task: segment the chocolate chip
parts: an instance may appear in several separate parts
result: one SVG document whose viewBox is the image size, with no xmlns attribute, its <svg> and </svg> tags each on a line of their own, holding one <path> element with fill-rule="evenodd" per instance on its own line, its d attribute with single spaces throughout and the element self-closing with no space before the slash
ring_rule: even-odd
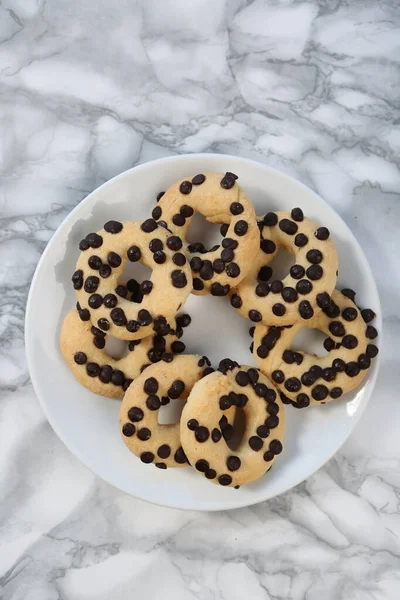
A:
<svg viewBox="0 0 400 600">
<path fill-rule="evenodd" d="M 304 408 L 308 406 L 309 406 L 310 402 L 309 396 L 308 395 L 304 393 L 301 393 L 297 395 L 296 400 L 296 404 L 298 408 Z"/>
<path fill-rule="evenodd" d="M 377 355 L 379 351 L 379 350 L 375 345 L 371 344 L 369 344 L 366 349 L 366 351 L 367 355 L 371 358 L 375 358 Z"/>
<path fill-rule="evenodd" d="M 94 294 L 89 297 L 88 302 L 90 308 L 96 309 L 100 307 L 102 305 L 103 299 L 101 295 L 97 294 Z"/>
<path fill-rule="evenodd" d="M 232 215 L 238 215 L 244 212 L 244 208 L 242 204 L 238 202 L 235 202 L 230 205 L 230 211 Z"/>
<path fill-rule="evenodd" d="M 272 440 L 269 445 L 269 449 L 274 455 L 278 455 L 282 452 L 283 448 L 282 443 L 278 440 Z"/>
<path fill-rule="evenodd" d="M 297 294 L 296 290 L 291 287 L 284 287 L 281 293 L 283 298 L 285 302 L 291 303 L 295 302 L 298 298 L 298 294 Z"/>
<path fill-rule="evenodd" d="M 301 233 L 300 233 L 296 235 L 294 242 L 297 247 L 304 247 L 308 242 L 308 238 L 305 234 Z"/>
<path fill-rule="evenodd" d="M 96 276 L 88 276 L 85 281 L 84 288 L 85 292 L 90 293 L 92 293 L 96 291 L 100 282 L 99 278 Z"/>
<path fill-rule="evenodd" d="M 168 391 L 168 396 L 172 399 L 176 399 L 180 397 L 183 393 L 185 389 L 185 385 L 183 381 L 179 380 L 175 380 L 171 385 Z"/>
<path fill-rule="evenodd" d="M 191 182 L 186 180 L 187 181 L 183 181 L 180 185 L 179 190 L 182 194 L 187 195 L 191 192 L 192 188 L 192 184 Z"/>
<path fill-rule="evenodd" d="M 171 449 L 169 445 L 165 444 L 163 444 L 158 448 L 157 453 L 159 457 L 165 459 L 169 457 L 171 453 Z"/>
<path fill-rule="evenodd" d="M 171 353 L 163 353 L 162 358 L 163 361 L 167 363 L 169 363 L 173 361 L 173 354 Z"/>
<path fill-rule="evenodd" d="M 145 220 L 141 225 L 141 227 L 142 231 L 146 233 L 150 233 L 156 229 L 157 229 L 157 224 L 155 220 L 150 218 L 150 219 Z"/>
<path fill-rule="evenodd" d="M 279 384 L 283 383 L 284 379 L 285 379 L 284 374 L 281 370 L 276 370 L 272 372 L 272 380 Z"/>
<path fill-rule="evenodd" d="M 100 276 L 103 278 L 108 278 L 111 274 L 112 271 L 110 266 L 106 264 L 104 264 L 100 267 L 99 272 Z"/>
<path fill-rule="evenodd" d="M 264 442 L 263 441 L 260 437 L 256 436 L 251 436 L 248 441 L 250 448 L 254 451 L 259 451 L 262 447 Z"/>
<path fill-rule="evenodd" d="M 122 432 L 124 436 L 129 437 L 133 436 L 135 432 L 135 427 L 133 424 L 129 423 L 125 423 L 122 428 Z"/>
<path fill-rule="evenodd" d="M 155 395 L 158 390 L 158 382 L 156 378 L 152 377 L 146 379 L 143 388 L 145 392 L 149 395 Z"/>
<path fill-rule="evenodd" d="M 300 279 L 304 276 L 305 272 L 305 269 L 300 265 L 294 264 L 290 269 L 290 275 L 295 279 Z"/>
<path fill-rule="evenodd" d="M 260 345 L 257 349 L 257 354 L 260 358 L 264 359 L 269 355 L 269 351 L 267 347 L 263 345 Z M 253 352 L 254 346 L 252 342 L 253 349 L 250 351 Z"/>
<path fill-rule="evenodd" d="M 154 253 L 154 252 L 161 251 L 163 248 L 163 243 L 160 239 L 156 238 L 155 238 L 150 241 L 149 246 L 150 251 Z"/>
<path fill-rule="evenodd" d="M 268 450 L 264 453 L 263 457 L 266 462 L 272 461 L 274 457 L 274 453 L 273 452 Z"/>
<path fill-rule="evenodd" d="M 128 249 L 127 253 L 128 259 L 132 262 L 136 262 L 140 260 L 141 256 L 141 251 L 139 247 L 137 246 L 132 246 Z"/>
<path fill-rule="evenodd" d="M 202 279 L 206 280 L 210 280 L 213 276 L 213 270 L 211 261 L 207 260 L 204 260 L 202 266 L 200 270 L 200 275 Z"/>
<path fill-rule="evenodd" d="M 234 253 L 233 249 L 228 247 L 229 248 L 224 248 L 224 249 L 221 253 L 221 259 L 225 262 L 231 262 L 234 257 Z"/>
<path fill-rule="evenodd" d="M 81 309 L 79 306 L 78 311 L 78 312 L 80 320 L 84 321 L 84 322 L 89 320 L 90 318 L 90 313 L 88 309 Z M 77 303 L 77 308 L 79 304 L 80 303 Z"/>
<path fill-rule="evenodd" d="M 345 370 L 346 374 L 350 377 L 354 377 L 358 375 L 360 371 L 360 369 L 359 365 L 355 362 L 352 361 L 348 363 Z"/>
<path fill-rule="evenodd" d="M 115 325 L 119 326 L 123 326 L 126 325 L 127 321 L 124 311 L 120 308 L 115 308 L 111 311 L 110 315 L 111 319 Z"/>
<path fill-rule="evenodd" d="M 264 266 L 260 268 L 260 269 L 257 276 L 258 281 L 265 282 L 269 280 L 272 276 L 273 272 L 270 266 Z"/>
<path fill-rule="evenodd" d="M 178 288 L 182 288 L 186 286 L 187 284 L 187 279 L 185 273 L 181 270 L 173 270 L 171 274 L 172 283 L 174 287 Z"/>
<path fill-rule="evenodd" d="M 321 278 L 323 274 L 323 270 L 321 266 L 319 265 L 311 265 L 306 271 L 306 273 L 307 277 L 313 281 L 321 279 Z"/>
<path fill-rule="evenodd" d="M 166 191 L 162 191 L 158 193 L 156 197 L 156 201 L 159 202 L 160 199 L 164 196 L 165 192 Z"/>
<path fill-rule="evenodd" d="M 329 324 L 329 329 L 332 334 L 336 337 L 341 337 L 345 335 L 345 329 L 342 323 L 338 321 L 334 321 Z"/>
<path fill-rule="evenodd" d="M 323 311 L 328 317 L 332 319 L 336 318 L 340 315 L 340 311 L 339 307 L 335 304 L 333 300 L 331 300 L 329 307 L 325 309 L 323 309 Z"/>
<path fill-rule="evenodd" d="M 278 293 L 280 293 L 283 289 L 283 285 L 282 281 L 276 280 L 270 284 L 270 286 L 271 292 L 275 294 Z"/>
<path fill-rule="evenodd" d="M 175 214 L 172 219 L 173 224 L 179 227 L 181 227 L 186 224 L 184 223 L 186 222 L 185 218 L 182 214 L 178 213 L 179 214 Z"/>
<path fill-rule="evenodd" d="M 318 385 L 313 388 L 313 389 L 311 394 L 314 399 L 318 401 L 324 400 L 328 395 L 328 390 L 326 386 L 322 385 Z"/>
<path fill-rule="evenodd" d="M 195 433 L 195 437 L 196 439 L 199 443 L 203 443 L 207 441 L 209 437 L 209 431 L 206 427 L 202 426 L 200 426 L 196 429 Z"/>
<path fill-rule="evenodd" d="M 162 210 L 161 207 L 157 206 L 153 209 L 152 214 L 152 218 L 156 220 L 159 220 L 162 214 Z"/>
<path fill-rule="evenodd" d="M 328 293 L 324 292 L 323 293 L 319 293 L 316 298 L 318 307 L 322 309 L 327 309 L 331 303 L 331 299 Z"/>
<path fill-rule="evenodd" d="M 151 437 L 151 431 L 147 428 L 146 427 L 139 429 L 139 430 L 137 434 L 138 438 L 142 441 L 146 441 L 150 439 Z"/>
<path fill-rule="evenodd" d="M 113 308 L 116 306 L 118 301 L 116 296 L 113 294 L 108 294 L 104 297 L 103 301 L 104 305 L 108 308 Z"/>
<path fill-rule="evenodd" d="M 235 379 L 236 383 L 240 386 L 243 387 L 248 385 L 249 383 L 249 377 L 246 371 L 240 371 L 236 374 Z"/>
<path fill-rule="evenodd" d="M 259 297 L 263 297 L 267 296 L 270 290 L 270 288 L 268 284 L 264 282 L 262 282 L 258 284 L 255 289 L 255 294 Z"/>
<path fill-rule="evenodd" d="M 297 224 L 294 222 L 288 219 L 282 219 L 279 223 L 279 228 L 285 233 L 289 235 L 293 235 L 297 232 L 298 228 Z"/>
<path fill-rule="evenodd" d="M 136 320 L 131 320 L 126 323 L 126 328 L 130 333 L 134 333 L 140 330 L 140 323 Z"/>
<path fill-rule="evenodd" d="M 237 248 L 238 247 L 238 243 L 237 241 L 232 239 L 233 238 L 225 238 L 222 242 L 222 247 L 225 248 L 230 248 L 233 250 Z"/>
<path fill-rule="evenodd" d="M 192 271 L 197 272 L 199 272 L 202 266 L 203 262 L 201 258 L 199 257 L 194 257 L 190 260 L 190 264 Z"/>
<path fill-rule="evenodd" d="M 90 233 L 86 236 L 86 240 L 91 248 L 100 248 L 103 243 L 103 238 L 99 235 L 96 233 Z"/>
<path fill-rule="evenodd" d="M 333 368 L 326 368 L 322 370 L 324 371 L 323 372 L 322 376 L 324 380 L 329 382 L 333 381 L 336 377 L 336 370 Z"/>
<path fill-rule="evenodd" d="M 374 339 L 377 337 L 378 333 L 375 327 L 371 326 L 368 326 L 366 330 L 366 337 L 369 339 Z"/>
<path fill-rule="evenodd" d="M 279 418 L 275 415 L 270 415 L 265 421 L 265 423 L 268 427 L 272 429 L 277 427 L 279 423 Z M 282 398 L 282 393 L 281 396 Z"/>
<path fill-rule="evenodd" d="M 369 356 L 366 354 L 361 354 L 358 358 L 358 363 L 360 367 L 360 369 L 365 370 L 369 368 L 371 364 L 371 360 Z"/>
<path fill-rule="evenodd" d="M 361 311 L 361 315 L 365 323 L 369 323 L 374 319 L 376 315 L 374 311 L 370 309 L 364 309 L 362 310 Z"/>
<path fill-rule="evenodd" d="M 306 257 L 309 262 L 313 264 L 318 264 L 322 261 L 323 257 L 322 253 L 318 250 L 314 249 L 307 251 Z"/>
<path fill-rule="evenodd" d="M 241 465 L 241 461 L 239 457 L 235 456 L 229 456 L 226 461 L 227 467 L 230 472 L 235 471 L 239 469 Z"/>
<path fill-rule="evenodd" d="M 215 260 L 214 260 L 212 264 L 213 269 L 215 273 L 219 274 L 223 272 L 225 269 L 225 264 L 223 260 L 219 258 Z"/>
<path fill-rule="evenodd" d="M 304 300 L 300 302 L 299 307 L 299 313 L 302 318 L 306 320 L 307 320 L 313 317 L 314 313 L 313 309 L 311 305 L 307 300 Z"/>
<path fill-rule="evenodd" d="M 222 435 L 219 429 L 215 428 L 214 428 L 211 433 L 211 438 L 214 443 L 215 443 L 219 442 L 222 436 Z"/>
<path fill-rule="evenodd" d="M 245 235 L 247 233 L 248 229 L 248 224 L 247 222 L 243 220 L 239 220 L 235 225 L 234 227 L 234 231 L 236 235 L 241 236 Z"/>
<path fill-rule="evenodd" d="M 175 461 L 179 464 L 183 464 L 187 462 L 188 462 L 188 460 L 184 451 L 182 447 L 179 447 L 175 453 L 174 457 Z"/>
<path fill-rule="evenodd" d="M 224 475 L 219 476 L 218 480 L 219 484 L 223 486 L 227 486 L 231 484 L 232 482 L 232 477 L 226 474 L 222 474 Z"/>
<path fill-rule="evenodd" d="M 181 249 L 183 244 L 182 243 L 182 239 L 177 236 L 171 236 L 167 238 L 167 245 L 169 249 L 173 251 L 177 251 Z"/>
<path fill-rule="evenodd" d="M 83 352 L 78 352 L 74 354 L 74 359 L 77 364 L 82 365 L 86 363 L 87 361 L 87 357 L 85 353 Z"/>
<path fill-rule="evenodd" d="M 345 335 L 342 340 L 342 344 L 345 348 L 349 349 L 353 349 L 357 347 L 358 343 L 358 342 L 357 338 L 353 335 Z"/>
<path fill-rule="evenodd" d="M 153 462 L 154 458 L 154 454 L 151 452 L 143 452 L 140 456 L 141 461 L 144 463 L 149 464 Z"/>
<path fill-rule="evenodd" d="M 329 352 L 333 350 L 335 346 L 335 342 L 329 337 L 325 339 L 323 343 L 324 348 Z"/>
<path fill-rule="evenodd" d="M 344 371 L 346 367 L 346 363 L 341 359 L 338 358 L 333 361 L 332 366 L 337 372 L 342 372 Z"/>
<path fill-rule="evenodd" d="M 345 308 L 342 312 L 342 316 L 344 320 L 348 321 L 352 321 L 356 319 L 357 317 L 357 311 L 355 308 L 349 307 L 347 308 Z"/>
<path fill-rule="evenodd" d="M 203 243 L 199 242 L 197 242 L 189 245 L 187 249 L 188 249 L 189 252 L 194 253 L 198 252 L 201 253 L 206 253 L 207 251 Z"/>
<path fill-rule="evenodd" d="M 304 217 L 303 210 L 300 208 L 297 207 L 292 209 L 291 214 L 292 219 L 298 222 L 299 222 L 303 221 Z"/>
<path fill-rule="evenodd" d="M 231 262 L 227 267 L 226 270 L 227 275 L 232 278 L 237 278 L 240 274 L 240 270 L 239 266 L 235 263 Z"/>
<path fill-rule="evenodd" d="M 79 248 L 81 251 L 85 251 L 90 247 L 88 241 L 86 239 L 82 239 L 79 244 Z"/>
<path fill-rule="evenodd" d="M 128 290 L 126 286 L 124 285 L 119 285 L 115 288 L 115 292 L 121 297 L 126 298 L 128 294 Z"/>
<path fill-rule="evenodd" d="M 230 289 L 230 288 L 229 284 L 223 285 L 217 282 L 214 282 L 211 286 L 211 295 L 215 296 L 219 296 L 221 297 L 225 296 L 229 293 Z"/>
<path fill-rule="evenodd" d="M 294 352 L 290 350 L 285 350 L 282 355 L 282 357 L 285 363 L 290 364 L 291 364 L 294 362 L 295 362 Z"/>
<path fill-rule="evenodd" d="M 83 284 L 83 273 L 82 269 L 80 269 L 74 273 L 71 278 L 74 286 L 74 290 L 80 290 Z M 98 282 L 98 278 L 96 276 L 96 278 Z M 87 291 L 86 288 L 85 291 Z M 96 288 L 97 290 L 97 285 Z"/>
<path fill-rule="evenodd" d="M 318 239 L 323 241 L 329 238 L 330 234 L 329 229 L 325 227 L 319 227 L 315 232 L 315 237 Z"/>
<path fill-rule="evenodd" d="M 206 179 L 205 175 L 203 174 L 198 174 L 192 178 L 192 184 L 195 185 L 201 185 Z"/>
<path fill-rule="evenodd" d="M 182 205 L 180 209 L 180 214 L 187 218 L 191 217 L 194 213 L 194 209 L 191 206 L 187 205 Z"/>
<path fill-rule="evenodd" d="M 234 186 L 235 182 L 238 178 L 238 176 L 230 172 L 226 172 L 226 173 L 220 182 L 221 187 L 225 189 L 230 189 Z"/>
<path fill-rule="evenodd" d="M 276 250 L 276 245 L 272 240 L 266 239 L 262 239 L 260 242 L 260 248 L 264 253 L 269 254 L 273 254 Z"/>
<path fill-rule="evenodd" d="M 339 398 L 342 394 L 343 392 L 342 388 L 338 387 L 334 387 L 330 392 L 330 396 L 334 399 L 335 399 Z"/>
<path fill-rule="evenodd" d="M 233 294 L 230 299 L 231 306 L 237 309 L 241 308 L 242 304 L 242 300 L 240 296 L 236 294 Z"/>
<path fill-rule="evenodd" d="M 301 383 L 300 380 L 295 377 L 291 377 L 287 379 L 285 383 L 285 387 L 289 392 L 293 393 L 299 391 L 301 387 Z"/>
<path fill-rule="evenodd" d="M 285 314 L 286 310 L 286 309 L 283 304 L 279 303 L 275 303 L 272 308 L 272 312 L 277 316 L 282 316 Z"/>
<path fill-rule="evenodd" d="M 277 224 L 278 220 L 276 213 L 272 212 L 270 212 L 266 214 L 263 219 L 263 224 L 267 226 L 274 226 Z"/>
<path fill-rule="evenodd" d="M 354 302 L 355 300 L 356 292 L 353 290 L 349 288 L 346 288 L 341 290 L 342 294 L 350 299 Z"/>
<path fill-rule="evenodd" d="M 186 256 L 182 253 L 178 252 L 173 255 L 173 263 L 180 267 L 186 264 Z"/>
<path fill-rule="evenodd" d="M 203 290 L 204 288 L 204 283 L 199 279 L 198 278 L 194 278 L 193 281 L 193 286 L 194 290 L 199 291 Z"/>
<path fill-rule="evenodd" d="M 191 419 L 187 422 L 187 426 L 189 430 L 194 431 L 195 431 L 199 424 L 197 420 L 195 419 Z"/>
<path fill-rule="evenodd" d="M 165 263 L 166 259 L 166 254 L 162 251 L 158 251 L 153 254 L 153 259 L 157 264 L 161 264 Z"/>
<path fill-rule="evenodd" d="M 262 316 L 260 312 L 254 309 L 251 309 L 248 314 L 249 318 L 252 322 L 258 322 L 262 320 Z"/>
<path fill-rule="evenodd" d="M 203 472 L 204 473 L 209 470 L 209 462 L 204 459 L 200 459 L 195 463 L 195 467 L 199 472 Z"/>
<path fill-rule="evenodd" d="M 225 237 L 229 228 L 229 225 L 227 224 L 222 224 L 220 228 L 220 232 L 223 237 Z"/>
<path fill-rule="evenodd" d="M 96 377 L 99 375 L 100 371 L 100 366 L 96 363 L 92 362 L 88 362 L 86 368 L 87 374 L 91 377 Z"/>
<path fill-rule="evenodd" d="M 311 292 L 312 288 L 313 287 L 311 282 L 306 279 L 303 279 L 297 283 L 296 286 L 296 290 L 299 294 L 304 295 L 306 295 Z"/>
<path fill-rule="evenodd" d="M 129 409 L 128 414 L 128 418 L 133 422 L 138 422 L 142 420 L 144 416 L 143 410 L 137 407 L 133 407 Z"/>
<path fill-rule="evenodd" d="M 192 320 L 189 314 L 182 314 L 184 315 L 179 315 L 176 319 L 176 323 L 181 327 L 185 328 L 189 326 Z"/>
</svg>

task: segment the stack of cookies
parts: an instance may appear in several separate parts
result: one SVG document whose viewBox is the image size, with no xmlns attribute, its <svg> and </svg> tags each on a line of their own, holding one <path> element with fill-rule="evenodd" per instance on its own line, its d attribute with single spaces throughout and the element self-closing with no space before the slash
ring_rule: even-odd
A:
<svg viewBox="0 0 400 600">
<path fill-rule="evenodd" d="M 228 172 L 199 174 L 176 183 L 159 195 L 151 217 L 144 221 L 108 221 L 98 233 L 90 233 L 79 244 L 80 254 L 72 280 L 77 297 L 76 309 L 66 315 L 61 332 L 61 349 L 66 362 L 79 383 L 95 393 L 112 398 L 121 398 L 120 430 L 128 449 L 144 463 L 163 469 L 190 465 L 211 482 L 236 488 L 255 480 L 268 471 L 283 448 L 284 428 L 284 403 L 302 409 L 336 400 L 360 384 L 378 350 L 374 342 L 378 331 L 370 324 L 375 316 L 373 310 L 357 308 L 353 289 L 336 290 L 338 257 L 329 229 L 305 217 L 302 210 L 269 212 L 263 217 L 257 217 L 252 203 L 237 183 L 238 175 Z M 190 293 L 201 295 L 226 296 L 231 306 L 251 322 L 252 350 L 256 367 L 241 365 L 225 357 L 216 371 L 206 356 L 187 354 L 180 338 L 191 317 L 181 311 Z M 210 222 L 220 224 L 222 243 L 207 250 L 201 242 L 187 244 L 186 236 L 195 213 L 200 213 Z M 293 339 L 302 327 L 319 328 L 326 336 L 324 357 L 290 349 Z M 179 424 L 159 425 L 158 410 L 172 399 L 186 400 Z M 295 263 L 282 280 L 274 280 L 271 263 L 281 247 L 295 256 Z M 133 279 L 122 281 L 124 269 L 128 262 L 144 264 L 152 269 L 151 278 L 140 283 Z M 107 335 L 126 341 L 126 355 L 119 359 L 112 358 L 105 349 Z M 231 442 L 238 409 L 245 415 L 244 433 L 234 449 Z"/>
</svg>

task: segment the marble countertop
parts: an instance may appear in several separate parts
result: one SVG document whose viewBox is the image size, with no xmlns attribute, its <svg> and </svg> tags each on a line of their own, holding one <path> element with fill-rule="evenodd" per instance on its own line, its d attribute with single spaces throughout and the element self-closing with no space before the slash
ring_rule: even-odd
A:
<svg viewBox="0 0 400 600">
<path fill-rule="evenodd" d="M 400 6 L 398 0 L 273 0 L 164 0 L 80 2 L 76 0 L 4 0 L 0 5 L 0 386 L 0 599 L 5 600 L 124 600 L 130 598 L 228 600 L 397 600 L 400 596 L 400 423 L 399 315 L 400 278 L 399 273 L 400 171 Z M 135 164 L 170 154 L 201 151 L 230 153 L 250 157 L 294 175 L 325 198 L 347 222 L 364 249 L 380 289 L 384 320 L 384 344 L 381 369 L 374 397 L 347 444 L 322 470 L 287 494 L 251 508 L 213 514 L 182 512 L 149 505 L 120 493 L 94 476 L 71 455 L 51 430 L 32 391 L 24 355 L 24 311 L 28 289 L 37 261 L 55 229 L 75 205 L 101 183 Z"/>
</svg>

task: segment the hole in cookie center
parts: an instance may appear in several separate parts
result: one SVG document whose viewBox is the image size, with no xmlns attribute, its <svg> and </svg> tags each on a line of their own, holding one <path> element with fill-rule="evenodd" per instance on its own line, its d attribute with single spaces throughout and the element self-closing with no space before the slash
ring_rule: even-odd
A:
<svg viewBox="0 0 400 600">
<path fill-rule="evenodd" d="M 124 268 L 123 272 L 119 278 L 118 285 L 129 288 L 126 297 L 130 300 L 134 302 L 140 303 L 143 297 L 143 296 L 139 289 L 139 285 L 146 280 L 150 280 L 152 269 L 145 265 L 138 262 L 134 263 L 127 261 Z"/>
<path fill-rule="evenodd" d="M 179 422 L 181 417 L 182 412 L 186 402 L 185 400 L 177 399 L 170 399 L 168 405 L 162 405 L 158 411 L 158 423 L 162 425 L 175 424 Z"/>
<path fill-rule="evenodd" d="M 288 274 L 291 266 L 295 264 L 295 257 L 284 249 L 280 248 L 272 261 L 268 265 L 272 270 L 272 275 L 269 281 L 280 280 L 284 279 Z"/>
<path fill-rule="evenodd" d="M 290 347 L 291 350 L 300 350 L 321 357 L 326 356 L 328 353 L 323 345 L 324 341 L 328 336 L 323 332 L 318 329 L 312 329 L 304 326 L 295 336 Z"/>
<path fill-rule="evenodd" d="M 109 356 L 117 360 L 124 357 L 128 354 L 128 342 L 125 340 L 118 339 L 110 335 L 107 335 L 106 342 L 104 350 Z"/>
<path fill-rule="evenodd" d="M 218 224 L 208 222 L 204 216 L 198 213 L 193 216 L 186 238 L 188 243 L 201 242 L 207 250 L 211 249 L 214 245 L 221 244 L 221 240 L 220 225 Z"/>
<path fill-rule="evenodd" d="M 239 407 L 236 407 L 235 416 L 232 426 L 228 425 L 223 427 L 220 421 L 221 430 L 224 438 L 228 447 L 232 450 L 236 450 L 239 446 L 242 440 L 244 434 L 246 422 L 246 418 L 243 409 Z"/>
</svg>

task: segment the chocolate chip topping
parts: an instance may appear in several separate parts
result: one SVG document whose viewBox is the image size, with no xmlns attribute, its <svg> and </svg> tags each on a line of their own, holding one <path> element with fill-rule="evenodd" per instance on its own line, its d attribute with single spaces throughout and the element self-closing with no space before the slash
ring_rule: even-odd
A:
<svg viewBox="0 0 400 600">
<path fill-rule="evenodd" d="M 209 437 L 209 431 L 206 427 L 202 426 L 200 426 L 196 429 L 195 433 L 195 437 L 196 439 L 199 443 L 203 443 L 207 441 Z"/>
<path fill-rule="evenodd" d="M 308 261 L 309 262 L 313 264 L 318 264 L 322 262 L 323 257 L 322 253 L 318 250 L 314 249 L 307 251 L 306 257 Z"/>
<path fill-rule="evenodd" d="M 311 282 L 306 279 L 301 279 L 296 285 L 296 290 L 299 294 L 304 295 L 306 295 L 311 292 L 312 288 L 313 287 Z"/>
<path fill-rule="evenodd" d="M 282 316 L 285 314 L 286 310 L 285 306 L 284 305 L 280 303 L 275 303 L 272 308 L 272 312 L 277 316 Z"/>
<path fill-rule="evenodd" d="M 311 305 L 307 300 L 304 300 L 300 302 L 299 307 L 299 313 L 302 318 L 306 320 L 307 320 L 313 317 L 314 313 L 314 311 Z"/>
<path fill-rule="evenodd" d="M 171 276 L 173 286 L 177 288 L 182 288 L 186 286 L 187 284 L 187 279 L 185 273 L 181 270 L 180 269 L 172 271 Z"/>
<path fill-rule="evenodd" d="M 308 242 L 308 238 L 305 234 L 301 233 L 300 233 L 296 235 L 294 242 L 297 247 L 304 247 Z"/>
<path fill-rule="evenodd" d="M 283 383 L 284 379 L 285 379 L 283 371 L 279 370 L 276 370 L 272 372 L 272 380 L 279 384 Z"/>
<path fill-rule="evenodd" d="M 366 337 L 369 339 L 374 339 L 377 337 L 378 333 L 375 327 L 369 325 L 366 330 Z"/>
<path fill-rule="evenodd" d="M 317 264 L 313 264 L 306 270 L 306 274 L 309 279 L 313 281 L 321 279 L 321 278 L 323 274 L 323 270 L 321 266 Z"/>
<path fill-rule="evenodd" d="M 112 220 L 107 222 L 104 226 L 104 230 L 108 232 L 108 233 L 115 234 L 119 233 L 123 228 L 123 224 L 121 222 Z"/>
<path fill-rule="evenodd" d="M 250 448 L 254 451 L 259 451 L 262 447 L 264 443 L 262 439 L 260 437 L 256 436 L 251 436 L 248 441 Z"/>
<path fill-rule="evenodd" d="M 290 269 L 290 275 L 295 279 L 301 279 L 303 276 L 304 278 L 305 270 L 301 265 L 294 264 Z"/>
<path fill-rule="evenodd" d="M 128 414 L 128 418 L 133 422 L 138 422 L 142 420 L 144 416 L 143 410 L 137 407 L 133 407 L 129 409 Z"/>
<path fill-rule="evenodd" d="M 355 300 L 356 292 L 353 290 L 349 288 L 346 288 L 341 290 L 342 294 L 350 299 L 354 302 Z"/>
<path fill-rule="evenodd" d="M 204 288 L 204 283 L 198 278 L 194 278 L 193 281 L 193 286 L 194 290 L 199 291 L 203 290 Z"/>
<path fill-rule="evenodd" d="M 264 217 L 263 221 L 264 225 L 269 226 L 274 226 L 277 224 L 278 220 L 276 213 L 272 212 L 268 212 Z"/>
<path fill-rule="evenodd" d="M 86 236 L 86 240 L 91 248 L 100 248 L 103 243 L 103 238 L 99 235 L 96 233 L 90 233 Z"/>
<path fill-rule="evenodd" d="M 244 235 L 247 233 L 248 229 L 248 223 L 244 220 L 240 220 L 235 224 L 234 229 L 235 234 L 239 236 L 239 237 Z"/>
<path fill-rule="evenodd" d="M 283 289 L 283 285 L 282 281 L 278 280 L 274 280 L 270 285 L 271 292 L 275 294 L 278 293 L 280 293 Z"/>
<path fill-rule="evenodd" d="M 254 309 L 251 309 L 248 314 L 249 318 L 252 322 L 258 322 L 262 320 L 262 316 L 260 312 Z"/>
<path fill-rule="evenodd" d="M 201 185 L 206 179 L 205 175 L 203 174 L 198 174 L 192 178 L 192 184 L 195 185 Z"/>
<path fill-rule="evenodd" d="M 241 466 L 241 461 L 239 457 L 235 456 L 229 456 L 226 462 L 228 470 L 232 472 L 238 470 Z"/>
<path fill-rule="evenodd" d="M 231 306 L 237 309 L 239 309 L 242 305 L 242 300 L 240 296 L 236 294 L 233 294 L 230 299 Z"/>
<path fill-rule="evenodd" d="M 313 389 L 311 393 L 312 396 L 315 400 L 320 401 L 325 399 L 328 395 L 328 390 L 326 386 L 322 385 L 318 385 L 313 388 Z"/>
<path fill-rule="evenodd" d="M 161 207 L 157 206 L 153 209 L 152 214 L 152 218 L 156 220 L 159 220 L 162 214 L 162 210 Z"/>
<path fill-rule="evenodd" d="M 297 224 L 294 222 L 286 218 L 281 220 L 279 223 L 279 228 L 285 233 L 289 235 L 293 235 L 297 232 L 298 228 Z"/>
<path fill-rule="evenodd" d="M 369 323 L 374 319 L 376 315 L 374 311 L 370 309 L 364 309 L 362 310 L 361 311 L 361 315 L 365 323 Z"/>
<path fill-rule="evenodd" d="M 297 208 L 293 208 L 291 212 L 291 216 L 293 220 L 299 222 L 303 221 L 304 217 L 304 216 L 303 212 L 301 208 L 295 207 Z"/>
<path fill-rule="evenodd" d="M 238 178 L 238 176 L 233 173 L 229 172 L 226 172 L 224 176 L 220 182 L 221 187 L 225 189 L 231 189 L 235 184 L 235 182 Z"/>
<path fill-rule="evenodd" d="M 329 229 L 325 227 L 320 227 L 316 230 L 315 235 L 315 237 L 318 239 L 323 241 L 329 238 L 330 234 Z"/>
<path fill-rule="evenodd" d="M 232 477 L 226 474 L 222 474 L 224 475 L 219 476 L 218 480 L 219 484 L 223 486 L 227 486 L 231 484 L 232 482 Z"/>
<path fill-rule="evenodd" d="M 134 435 L 135 431 L 135 426 L 131 423 L 125 423 L 122 428 L 122 432 L 124 436 L 128 437 L 132 437 Z"/>
<path fill-rule="evenodd" d="M 157 229 L 157 224 L 155 220 L 150 218 L 150 219 L 145 220 L 141 225 L 141 227 L 142 231 L 146 233 L 150 233 L 156 229 Z"/>
<path fill-rule="evenodd" d="M 144 463 L 149 464 L 153 462 L 154 458 L 154 454 L 151 452 L 143 452 L 140 456 L 141 461 Z"/>
</svg>

